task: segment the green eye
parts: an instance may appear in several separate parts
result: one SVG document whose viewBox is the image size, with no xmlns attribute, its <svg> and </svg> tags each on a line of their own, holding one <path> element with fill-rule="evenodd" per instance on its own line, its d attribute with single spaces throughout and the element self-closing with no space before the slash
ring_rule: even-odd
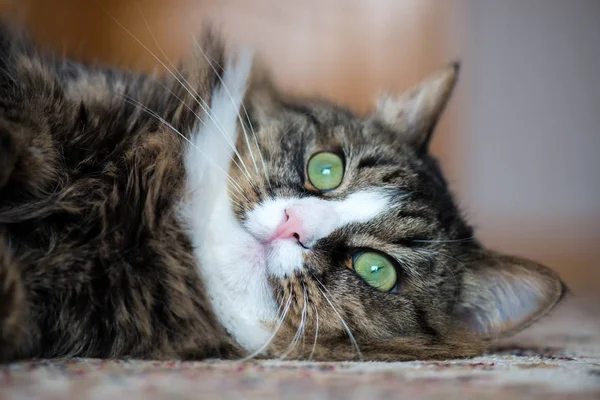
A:
<svg viewBox="0 0 600 400">
<path fill-rule="evenodd" d="M 321 152 L 312 156 L 308 163 L 307 171 L 309 180 L 314 187 L 322 191 L 333 190 L 341 184 L 344 172 L 344 167 L 342 159 L 336 154 L 328 152 Z"/>
<path fill-rule="evenodd" d="M 377 252 L 363 252 L 354 258 L 353 266 L 356 273 L 362 278 L 371 286 L 381 291 L 386 292 L 392 290 L 396 286 L 397 280 L 397 274 L 395 266 L 389 258 Z"/>
</svg>

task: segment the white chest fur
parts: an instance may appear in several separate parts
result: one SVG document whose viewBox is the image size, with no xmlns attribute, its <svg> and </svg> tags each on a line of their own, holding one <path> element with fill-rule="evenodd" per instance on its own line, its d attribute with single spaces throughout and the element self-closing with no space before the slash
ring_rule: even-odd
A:
<svg viewBox="0 0 600 400">
<path fill-rule="evenodd" d="M 251 65 L 251 55 L 241 53 L 236 63 L 229 62 L 225 69 L 222 84 L 215 89 L 210 102 L 210 117 L 198 125 L 199 129 L 192 137 L 186 156 L 186 165 L 188 198 L 182 208 L 182 216 L 190 228 L 190 235 L 195 248 L 199 271 L 205 285 L 215 313 L 220 322 L 237 341 L 250 352 L 258 349 L 268 340 L 270 333 L 263 324 L 271 322 L 277 317 L 277 307 L 267 283 L 265 268 L 260 268 L 260 253 L 252 257 L 253 238 L 241 228 L 232 211 L 228 197 L 228 180 L 226 172 L 229 167 L 234 150 L 231 144 L 236 142 L 238 131 L 237 124 L 241 102 L 244 94 Z"/>
</svg>

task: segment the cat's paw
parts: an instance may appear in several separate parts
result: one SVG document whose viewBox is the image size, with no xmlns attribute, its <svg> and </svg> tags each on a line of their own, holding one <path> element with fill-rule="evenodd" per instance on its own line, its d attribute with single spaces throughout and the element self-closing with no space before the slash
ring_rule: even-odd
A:
<svg viewBox="0 0 600 400">
<path fill-rule="evenodd" d="M 7 128 L 0 125 L 0 189 L 2 189 L 8 182 L 14 170 L 18 157 L 16 144 L 14 138 L 11 133 Z"/>
</svg>

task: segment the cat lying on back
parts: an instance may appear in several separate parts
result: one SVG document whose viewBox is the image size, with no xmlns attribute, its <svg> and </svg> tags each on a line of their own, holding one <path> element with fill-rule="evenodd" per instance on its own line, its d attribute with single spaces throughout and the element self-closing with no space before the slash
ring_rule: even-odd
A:
<svg viewBox="0 0 600 400">
<path fill-rule="evenodd" d="M 216 38 L 207 34 L 185 72 L 154 78 L 136 73 L 83 65 L 38 53 L 23 35 L 4 29 L 0 35 L 0 361 L 32 357 L 123 357 L 169 359 L 276 357 L 327 360 L 401 360 L 474 356 L 482 351 L 487 340 L 519 331 L 549 311 L 565 293 L 558 275 L 537 263 L 489 251 L 478 242 L 455 204 L 437 162 L 427 150 L 431 135 L 457 79 L 458 65 L 451 65 L 407 93 L 382 99 L 367 117 L 357 116 L 341 106 L 322 101 L 295 99 L 280 92 L 246 52 L 227 53 Z"/>
</svg>

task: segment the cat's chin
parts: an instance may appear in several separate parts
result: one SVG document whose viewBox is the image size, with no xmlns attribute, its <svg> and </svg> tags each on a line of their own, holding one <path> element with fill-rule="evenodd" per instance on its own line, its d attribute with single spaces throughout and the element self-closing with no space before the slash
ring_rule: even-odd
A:
<svg viewBox="0 0 600 400">
<path fill-rule="evenodd" d="M 268 277 L 281 278 L 294 275 L 302 269 L 304 257 L 308 250 L 304 248 L 294 238 L 286 239 L 280 239 L 268 242 L 260 241 L 253 237 L 247 243 L 248 260 L 252 260 L 253 264 L 264 271 Z"/>
<path fill-rule="evenodd" d="M 277 278 L 294 275 L 302 269 L 303 261 L 306 252 L 308 251 L 298 244 L 297 240 L 293 239 L 276 240 L 268 244 L 266 260 L 267 274 Z"/>
</svg>

